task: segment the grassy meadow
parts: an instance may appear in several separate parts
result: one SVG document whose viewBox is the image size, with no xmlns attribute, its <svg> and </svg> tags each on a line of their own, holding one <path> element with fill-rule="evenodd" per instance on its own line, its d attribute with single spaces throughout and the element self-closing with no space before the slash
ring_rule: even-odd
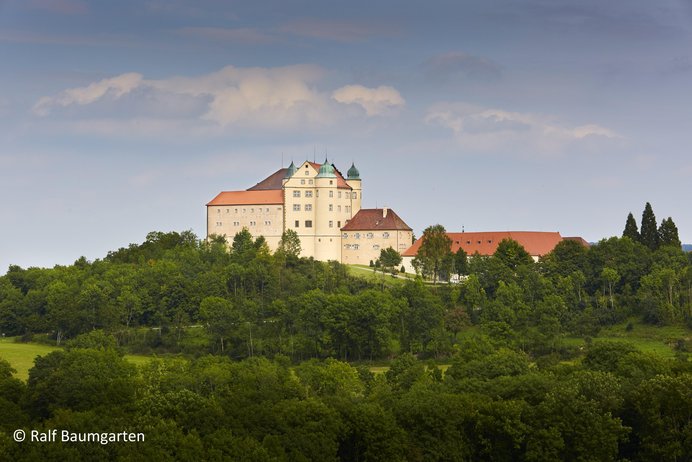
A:
<svg viewBox="0 0 692 462">
<path fill-rule="evenodd" d="M 16 371 L 15 376 L 20 379 L 26 381 L 28 377 L 29 370 L 33 367 L 36 356 L 43 356 L 53 351 L 62 349 L 59 347 L 35 343 L 17 343 L 15 337 L 0 338 L 0 358 L 9 362 Z M 145 364 L 152 358 L 151 356 L 137 355 L 131 355 L 127 354 L 124 359 L 138 366 Z"/>
</svg>

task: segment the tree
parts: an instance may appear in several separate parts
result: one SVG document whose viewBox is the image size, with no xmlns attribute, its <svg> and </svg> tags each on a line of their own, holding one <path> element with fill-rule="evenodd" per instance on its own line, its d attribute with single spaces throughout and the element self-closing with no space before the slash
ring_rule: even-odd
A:
<svg viewBox="0 0 692 462">
<path fill-rule="evenodd" d="M 627 217 L 626 224 L 623 233 L 622 237 L 628 237 L 635 241 L 639 241 L 641 238 L 637 225 L 636 221 L 632 213 L 630 212 Z"/>
<path fill-rule="evenodd" d="M 395 267 L 401 263 L 402 259 L 401 254 L 391 247 L 381 250 L 379 259 L 380 263 L 383 268 L 383 271 L 387 269 L 391 271 Z"/>
<path fill-rule="evenodd" d="M 451 254 L 451 239 L 447 236 L 445 228 L 441 225 L 437 224 L 429 227 L 425 229 L 422 238 L 422 242 L 417 254 L 413 261 L 414 267 L 420 268 L 423 274 L 431 276 L 434 282 L 436 282 L 441 272 L 443 272 L 443 263 L 448 255 Z M 453 260 L 446 259 L 451 262 Z"/>
<path fill-rule="evenodd" d="M 294 259 L 299 257 L 302 250 L 301 246 L 300 239 L 296 231 L 292 229 L 288 229 L 282 233 L 277 252 L 279 252 L 284 255 L 288 258 L 292 258 Z"/>
<path fill-rule="evenodd" d="M 464 249 L 460 247 L 454 255 L 454 272 L 459 276 L 466 275 L 469 273 L 468 262 L 467 254 Z"/>
<path fill-rule="evenodd" d="M 654 250 L 659 247 L 659 234 L 655 216 L 651 204 L 647 202 L 642 216 L 641 227 L 641 242 L 650 249 Z"/>
<path fill-rule="evenodd" d="M 498 259 L 504 263 L 504 265 L 513 270 L 516 270 L 519 266 L 526 265 L 531 265 L 533 262 L 531 255 L 525 250 L 523 246 L 516 241 L 510 238 L 506 238 L 499 243 L 493 257 Z"/>
<path fill-rule="evenodd" d="M 225 339 L 231 336 L 232 332 L 241 321 L 238 312 L 233 309 L 231 302 L 223 298 L 214 296 L 210 296 L 203 299 L 200 305 L 200 318 L 207 323 L 208 330 L 216 337 L 220 340 L 221 351 L 225 352 Z"/>
<path fill-rule="evenodd" d="M 661 246 L 674 246 L 680 248 L 681 246 L 681 242 L 679 238 L 677 227 L 670 216 L 669 218 L 663 220 L 658 230 L 659 240 Z"/>
</svg>

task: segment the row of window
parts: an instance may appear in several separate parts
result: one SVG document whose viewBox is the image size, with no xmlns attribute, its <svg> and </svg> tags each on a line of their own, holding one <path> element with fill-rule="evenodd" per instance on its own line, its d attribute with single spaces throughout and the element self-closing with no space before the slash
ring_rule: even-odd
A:
<svg viewBox="0 0 692 462">
<path fill-rule="evenodd" d="M 261 208 L 257 208 L 257 212 L 261 213 L 264 210 L 265 213 L 269 213 L 270 209 L 268 208 L 264 208 L 264 209 L 260 207 Z M 234 213 L 239 213 L 240 208 L 234 208 Z M 247 213 L 247 208 L 242 208 L 242 213 Z M 250 208 L 250 213 L 255 213 L 255 208 Z M 222 209 L 218 207 L 217 212 L 218 213 L 222 213 Z M 225 209 L 226 213 L 230 213 L 231 209 L 227 208 Z M 281 207 L 277 207 L 277 210 L 281 211 Z"/>
<path fill-rule="evenodd" d="M 304 211 L 311 211 L 314 209 L 313 208 L 312 204 L 306 204 L 302 207 Z M 293 204 L 293 211 L 297 212 L 301 211 L 301 204 Z M 344 206 L 344 212 L 349 213 L 350 213 L 352 207 L 348 206 Z M 329 204 L 328 209 L 330 212 L 334 212 L 334 208 L 333 204 Z M 342 211 L 342 207 L 341 205 L 337 205 L 337 212 L 341 212 Z"/>
<path fill-rule="evenodd" d="M 360 244 L 345 244 L 344 247 L 347 250 L 359 250 Z M 380 246 L 376 244 L 372 246 L 373 251 L 374 250 L 380 250 Z"/>
<path fill-rule="evenodd" d="M 313 224 L 312 220 L 305 220 L 305 227 L 308 228 L 312 228 Z M 295 220 L 294 224 L 295 224 L 294 228 L 298 228 L 300 224 L 300 220 Z M 334 227 L 334 223 L 331 219 L 329 222 L 329 228 L 333 228 Z M 337 227 L 341 228 L 341 221 L 337 221 Z"/>
<path fill-rule="evenodd" d="M 294 198 L 301 198 L 301 190 L 293 190 L 292 194 Z M 305 193 L 304 197 L 309 197 L 307 198 L 313 197 L 313 191 L 307 190 Z M 352 198 L 357 200 L 357 192 L 352 192 Z M 334 191 L 329 191 L 329 197 L 332 198 L 334 197 Z M 342 198 L 342 191 L 337 191 L 338 198 Z M 319 197 L 319 191 L 316 191 L 316 196 Z M 345 197 L 348 198 L 348 192 L 345 192 Z"/>
<path fill-rule="evenodd" d="M 250 221 L 249 224 L 249 226 L 257 226 L 257 222 L 255 221 Z M 236 221 L 234 221 L 232 225 L 236 227 L 240 226 L 240 222 Z M 271 225 L 271 221 L 264 221 L 264 225 L 266 226 L 270 226 Z M 216 222 L 216 226 L 223 226 L 223 222 Z"/>
<path fill-rule="evenodd" d="M 371 239 L 375 237 L 373 232 L 369 232 L 364 236 L 368 239 Z M 390 234 L 387 232 L 382 232 L 382 237 L 386 239 L 390 237 Z M 360 239 L 361 237 L 361 233 L 354 233 L 353 237 L 356 239 Z M 343 238 L 346 239 L 349 237 L 348 233 L 343 233 Z"/>
</svg>

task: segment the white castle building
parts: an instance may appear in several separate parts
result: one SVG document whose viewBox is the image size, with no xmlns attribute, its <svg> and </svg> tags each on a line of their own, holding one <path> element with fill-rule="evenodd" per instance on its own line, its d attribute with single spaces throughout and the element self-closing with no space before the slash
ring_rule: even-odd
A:
<svg viewBox="0 0 692 462">
<path fill-rule="evenodd" d="M 302 251 L 301 256 L 314 258 L 323 261 L 334 260 L 346 263 L 357 263 L 366 264 L 379 257 L 380 250 L 391 246 L 401 253 L 411 245 L 412 231 L 393 211 L 386 208 L 361 210 L 362 196 L 362 183 L 358 169 L 352 164 L 345 178 L 336 167 L 326 160 L 322 164 L 306 161 L 296 167 L 293 161 L 288 168 L 282 168 L 247 190 L 221 192 L 207 204 L 207 236 L 224 234 L 229 242 L 242 228 L 247 228 L 254 237 L 264 236 L 271 250 L 276 251 L 283 232 L 290 229 L 296 231 L 300 239 Z"/>
</svg>

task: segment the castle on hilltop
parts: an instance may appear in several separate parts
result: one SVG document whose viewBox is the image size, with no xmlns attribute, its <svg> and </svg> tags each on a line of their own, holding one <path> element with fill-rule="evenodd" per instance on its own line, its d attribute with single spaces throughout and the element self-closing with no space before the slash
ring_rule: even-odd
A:
<svg viewBox="0 0 692 462">
<path fill-rule="evenodd" d="M 299 236 L 302 250 L 301 255 L 323 261 L 334 260 L 345 263 L 367 264 L 379 257 L 381 249 L 392 247 L 401 253 L 410 247 L 412 240 L 412 229 L 391 209 L 361 209 L 362 197 L 362 181 L 358 170 L 353 163 L 345 177 L 336 167 L 325 159 L 323 164 L 306 161 L 297 167 L 292 161 L 289 167 L 280 169 L 249 189 L 240 191 L 223 191 L 207 204 L 207 236 L 224 234 L 229 242 L 242 228 L 247 228 L 254 237 L 263 236 L 272 251 L 277 250 L 282 234 L 288 230 L 294 230 Z"/>
</svg>

